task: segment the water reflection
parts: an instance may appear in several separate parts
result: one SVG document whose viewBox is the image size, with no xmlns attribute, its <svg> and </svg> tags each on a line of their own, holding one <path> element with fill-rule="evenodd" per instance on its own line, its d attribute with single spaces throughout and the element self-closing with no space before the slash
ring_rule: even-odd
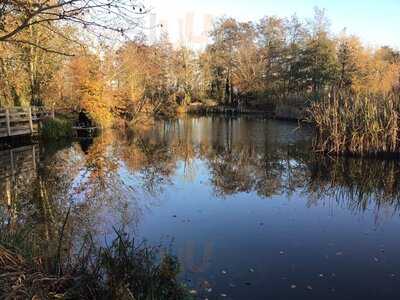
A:
<svg viewBox="0 0 400 300">
<path fill-rule="evenodd" d="M 251 276 L 242 274 L 254 266 L 256 260 L 272 269 L 261 272 L 251 283 L 256 300 L 267 296 L 277 296 L 283 287 L 281 280 L 292 274 L 292 279 L 300 281 L 308 275 L 307 270 L 317 271 L 320 266 L 342 269 L 333 262 L 309 261 L 305 253 L 320 254 L 327 251 L 323 243 L 335 238 L 342 249 L 334 249 L 335 254 L 347 247 L 354 251 L 358 248 L 348 240 L 358 240 L 357 233 L 374 232 L 375 236 L 366 242 L 365 251 L 373 248 L 381 237 L 377 226 L 389 232 L 388 237 L 398 229 L 399 189 L 400 161 L 366 160 L 352 158 L 338 159 L 316 156 L 310 150 L 312 134 L 309 128 L 298 129 L 297 124 L 260 119 L 234 118 L 184 118 L 174 121 L 161 121 L 139 131 L 109 131 L 94 139 L 81 140 L 65 145 L 41 144 L 0 152 L 1 231 L 14 229 L 28 225 L 34 229 L 29 237 L 38 241 L 52 241 L 68 216 L 64 239 L 65 251 L 74 251 L 88 233 L 104 243 L 104 237 L 113 232 L 113 228 L 123 227 L 156 242 L 163 238 L 175 238 L 175 250 L 180 256 L 184 266 L 184 279 L 191 279 L 192 284 L 214 280 L 217 294 L 235 283 L 223 281 L 220 270 L 229 267 L 237 271 L 235 280 L 249 281 Z M 278 259 L 271 254 L 285 252 L 283 248 L 294 249 L 299 257 L 293 261 L 283 261 L 277 266 Z M 275 275 L 276 291 L 266 292 L 262 280 Z M 231 292 L 234 299 L 242 299 L 249 291 L 247 286 Z M 360 275 L 365 268 L 346 260 L 347 265 L 354 267 Z M 300 272 L 295 266 L 309 263 Z M 260 233 L 261 228 L 266 228 L 267 239 Z M 253 257 L 243 258 L 243 253 L 247 253 Z M 363 216 L 363 224 L 357 216 Z M 393 249 L 399 249 L 394 241 Z M 354 229 L 343 232 L 346 227 Z"/>
<path fill-rule="evenodd" d="M 339 203 L 343 203 L 347 209 L 360 213 L 369 209 L 373 209 L 378 215 L 380 210 L 391 211 L 391 215 L 395 215 L 399 209 L 400 183 L 399 179 L 400 171 L 400 162 L 397 160 L 384 160 L 362 159 L 350 158 L 334 159 L 325 158 L 311 162 L 308 167 L 309 171 L 309 181 L 307 184 L 307 193 L 310 194 L 310 205 L 318 205 L 318 202 L 327 197 L 334 199 Z"/>
<path fill-rule="evenodd" d="M 264 120 L 212 118 L 187 118 L 175 121 L 161 122 L 140 131 L 110 131 L 94 139 L 81 139 L 69 145 L 39 145 L 27 146 L 0 152 L 1 197 L 3 201 L 3 213 L 8 216 L 8 222 L 22 216 L 44 220 L 53 220 L 55 211 L 62 215 L 71 203 L 77 213 L 86 215 L 81 221 L 92 215 L 98 217 L 105 203 L 125 216 L 124 223 L 137 222 L 143 211 L 159 204 L 158 198 L 167 187 L 173 186 L 176 176 L 182 176 L 187 183 L 196 180 L 199 163 L 207 170 L 207 180 L 218 199 L 242 193 L 255 193 L 261 198 L 268 198 L 279 195 L 289 196 L 298 190 L 308 199 L 307 206 L 312 207 L 332 200 L 357 214 L 372 208 L 378 215 L 381 208 L 393 215 L 399 210 L 400 173 L 400 162 L 394 161 L 349 158 L 342 159 L 314 156 L 310 151 L 311 134 L 309 129 L 298 129 L 296 124 L 282 123 Z M 144 205 L 143 197 L 147 199 Z"/>
</svg>

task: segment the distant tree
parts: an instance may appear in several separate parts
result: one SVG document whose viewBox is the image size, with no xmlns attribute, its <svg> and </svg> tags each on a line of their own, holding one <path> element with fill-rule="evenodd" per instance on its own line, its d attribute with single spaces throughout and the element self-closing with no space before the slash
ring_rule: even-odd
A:
<svg viewBox="0 0 400 300">
<path fill-rule="evenodd" d="M 232 82 L 237 94 L 240 98 L 253 97 L 260 93 L 263 88 L 264 57 L 261 49 L 258 48 L 256 42 L 258 34 L 253 24 L 249 22 L 250 23 L 240 23 L 239 26 L 240 33 L 237 48 L 234 55 L 235 68 L 233 70 L 233 78 Z"/>
<path fill-rule="evenodd" d="M 258 41 L 264 62 L 264 69 L 263 76 L 265 88 L 274 94 L 279 94 L 283 88 L 282 74 L 283 75 L 285 66 L 284 62 L 286 50 L 286 40 L 287 36 L 286 29 L 286 20 L 282 18 L 272 17 L 265 17 L 259 22 L 258 29 L 259 36 Z"/>
<path fill-rule="evenodd" d="M 232 81 L 235 64 L 234 58 L 236 49 L 238 48 L 239 38 L 239 24 L 235 19 L 229 18 L 223 18 L 217 21 L 211 34 L 212 42 L 208 49 L 210 55 L 212 60 L 213 70 L 215 81 L 214 85 L 217 90 L 219 100 L 226 104 L 233 104 L 233 85 Z"/>
<path fill-rule="evenodd" d="M 182 95 L 180 104 L 191 104 L 193 96 L 193 92 L 197 83 L 199 83 L 195 81 L 195 72 L 196 65 L 194 52 L 187 48 L 183 47 L 175 51 L 173 61 L 174 68 L 173 69 L 173 74 L 171 74 L 174 78 L 176 90 L 178 94 Z"/>
<path fill-rule="evenodd" d="M 381 54 L 382 59 L 390 63 L 399 63 L 400 61 L 400 51 L 394 49 L 388 46 L 383 46 L 378 50 Z"/>
<path fill-rule="evenodd" d="M 294 94 L 301 92 L 304 80 L 301 73 L 303 54 L 305 47 L 306 39 L 308 32 L 304 25 L 295 15 L 285 22 L 287 27 L 286 32 L 287 35 L 286 40 L 287 46 L 283 60 L 284 67 L 283 68 L 283 76 L 285 83 L 286 88 L 285 95 Z"/>
<path fill-rule="evenodd" d="M 353 82 L 355 78 L 360 71 L 359 59 L 362 48 L 360 41 L 355 37 L 349 37 L 351 38 L 344 37 L 339 41 L 338 52 L 338 78 L 337 89 L 348 89 L 353 86 Z"/>
<path fill-rule="evenodd" d="M 305 84 L 304 88 L 311 88 L 312 92 L 316 93 L 319 92 L 323 92 L 333 81 L 335 79 L 338 67 L 337 62 L 335 41 L 329 37 L 329 22 L 326 18 L 324 10 L 320 10 L 316 8 L 314 19 L 310 23 L 310 36 L 307 38 L 305 48 L 301 56 L 302 72 L 301 76 L 303 79 Z"/>
</svg>

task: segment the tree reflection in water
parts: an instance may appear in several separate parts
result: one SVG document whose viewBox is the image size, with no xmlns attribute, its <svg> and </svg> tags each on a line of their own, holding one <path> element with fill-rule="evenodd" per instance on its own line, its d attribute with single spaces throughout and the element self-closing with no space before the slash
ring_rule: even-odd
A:
<svg viewBox="0 0 400 300">
<path fill-rule="evenodd" d="M 397 160 L 388 160 L 345 158 L 334 159 L 324 158 L 320 158 L 312 161 L 308 164 L 309 175 L 307 185 L 307 193 L 310 194 L 310 205 L 316 205 L 325 199 L 333 199 L 347 208 L 357 213 L 361 213 L 369 209 L 374 209 L 377 215 L 382 211 L 386 213 L 390 210 L 392 215 L 398 212 L 400 201 L 400 162 Z"/>
</svg>

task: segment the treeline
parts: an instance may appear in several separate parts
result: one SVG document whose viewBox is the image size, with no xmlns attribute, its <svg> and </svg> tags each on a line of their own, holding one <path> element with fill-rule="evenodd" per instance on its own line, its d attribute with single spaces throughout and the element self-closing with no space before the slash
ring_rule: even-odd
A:
<svg viewBox="0 0 400 300">
<path fill-rule="evenodd" d="M 335 90 L 350 90 L 355 93 L 387 93 L 399 88 L 400 70 L 400 52 L 387 46 L 376 49 L 365 47 L 357 37 L 349 35 L 344 31 L 335 36 L 330 30 L 330 24 L 323 10 L 316 9 L 313 20 L 303 21 L 294 16 L 290 18 L 266 17 L 256 23 L 242 23 L 232 19 L 220 19 L 211 33 L 212 42 L 203 54 L 203 64 L 206 68 L 208 91 L 210 95 L 224 103 L 233 103 L 239 99 L 286 99 L 291 96 L 313 96 L 317 98 Z"/>
<path fill-rule="evenodd" d="M 156 43 L 149 43 L 145 38 L 141 37 L 118 43 L 114 46 L 83 37 L 82 32 L 69 23 L 41 23 L 32 26 L 18 34 L 24 43 L 0 42 L 0 106 L 37 105 L 54 106 L 58 108 L 79 109 L 83 108 L 90 112 L 94 119 L 104 124 L 110 124 L 116 115 L 131 119 L 140 112 L 170 115 L 176 112 L 177 107 L 199 102 L 210 104 L 260 106 L 273 102 L 283 101 L 287 103 L 322 99 L 339 91 L 357 95 L 364 94 L 386 95 L 400 90 L 400 52 L 387 46 L 375 49 L 364 46 L 357 37 L 349 35 L 344 31 L 337 35 L 333 34 L 323 10 L 316 9 L 312 20 L 302 20 L 294 16 L 290 18 L 266 17 L 257 22 L 241 22 L 232 18 L 219 18 L 210 34 L 210 42 L 202 51 L 196 51 L 183 47 L 175 48 L 164 34 Z"/>
</svg>

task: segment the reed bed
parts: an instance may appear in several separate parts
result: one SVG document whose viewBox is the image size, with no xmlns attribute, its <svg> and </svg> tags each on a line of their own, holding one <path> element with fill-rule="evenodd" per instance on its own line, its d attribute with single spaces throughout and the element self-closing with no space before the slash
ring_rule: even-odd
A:
<svg viewBox="0 0 400 300">
<path fill-rule="evenodd" d="M 309 110 L 309 115 L 317 130 L 317 136 L 314 146 L 316 151 L 337 155 L 343 155 L 348 154 L 360 156 L 373 156 L 389 154 L 400 154 L 399 132 L 400 98 L 400 94 L 380 95 L 362 95 L 338 94 L 333 97 L 327 98 L 319 102 L 312 104 Z"/>
</svg>

